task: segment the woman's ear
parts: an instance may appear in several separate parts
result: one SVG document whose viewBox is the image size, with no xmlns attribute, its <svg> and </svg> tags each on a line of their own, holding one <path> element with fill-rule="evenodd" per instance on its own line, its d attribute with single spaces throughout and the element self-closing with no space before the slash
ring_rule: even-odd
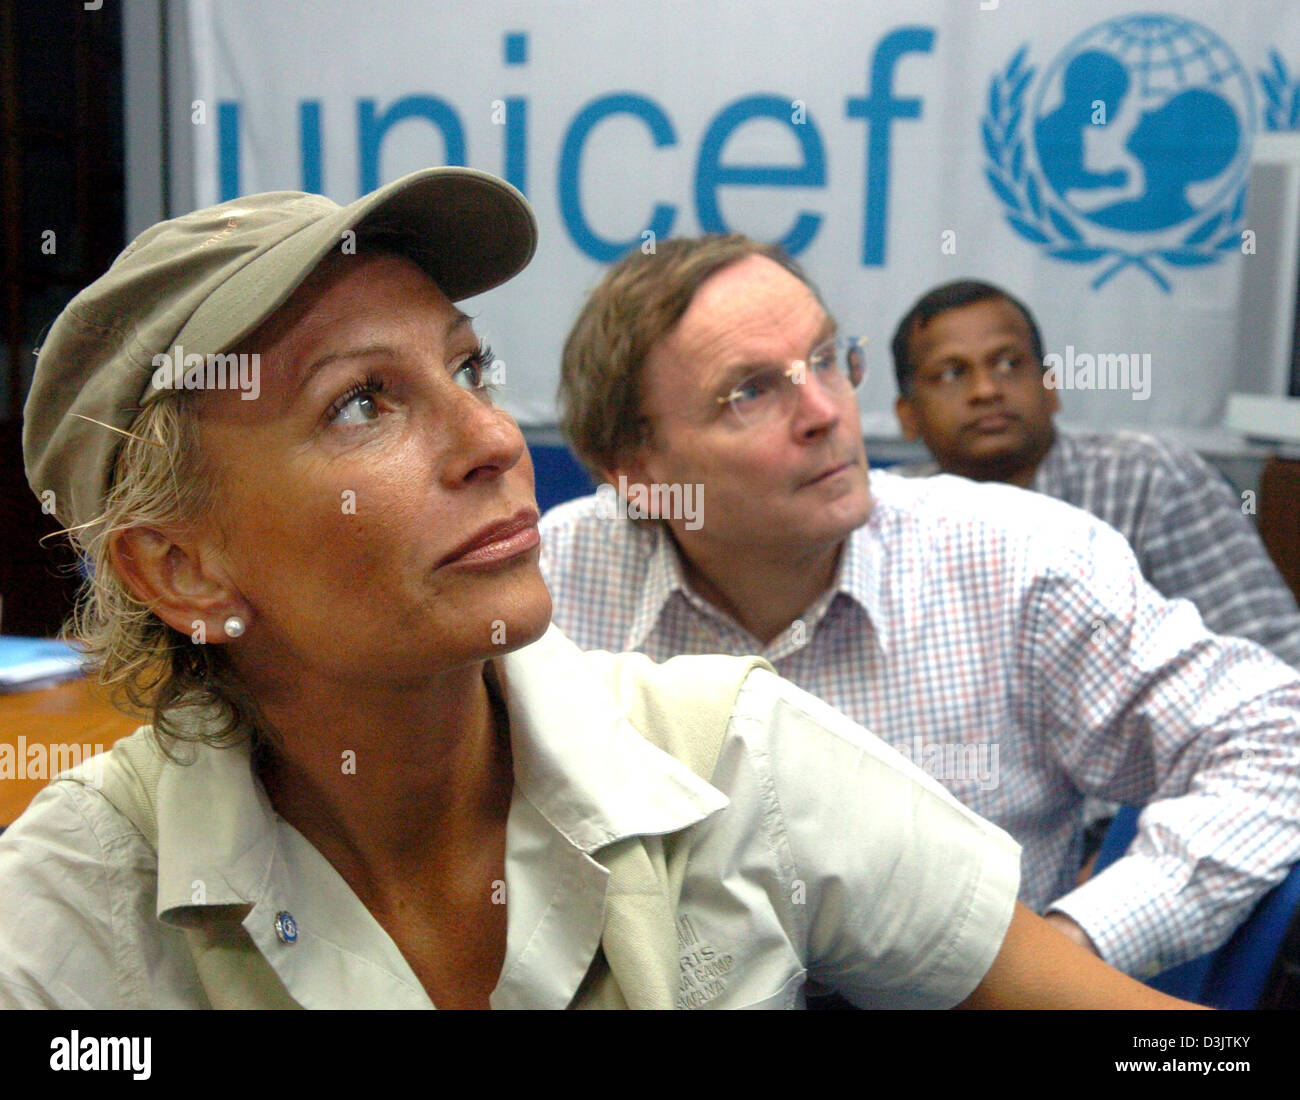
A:
<svg viewBox="0 0 1300 1100">
<path fill-rule="evenodd" d="M 248 609 L 219 566 L 214 550 L 206 543 L 176 531 L 150 527 L 135 527 L 113 534 L 110 554 L 113 565 L 130 591 L 166 624 L 198 641 L 227 641 L 224 623 L 233 616 L 246 620 Z"/>
</svg>

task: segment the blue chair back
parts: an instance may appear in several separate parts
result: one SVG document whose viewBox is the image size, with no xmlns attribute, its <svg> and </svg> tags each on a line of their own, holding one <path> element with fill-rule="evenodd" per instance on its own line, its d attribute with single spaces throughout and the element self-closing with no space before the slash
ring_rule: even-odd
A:
<svg viewBox="0 0 1300 1100">
<path fill-rule="evenodd" d="M 534 468 L 536 495 L 540 511 L 544 513 L 550 508 L 565 501 L 594 492 L 595 488 L 593 481 L 569 449 L 563 442 L 529 437 L 528 442 Z"/>
<path fill-rule="evenodd" d="M 1283 976 L 1276 972 L 1287 934 L 1300 908 L 1300 865 L 1294 865 L 1282 883 L 1267 894 L 1228 940 L 1215 951 L 1146 979 L 1149 985 L 1171 995 L 1221 1009 L 1250 1009 L 1259 1007 L 1266 991 Z M 1098 873 L 1125 853 L 1136 834 L 1140 807 L 1125 806 L 1119 811 L 1105 837 L 1093 872 Z"/>
</svg>

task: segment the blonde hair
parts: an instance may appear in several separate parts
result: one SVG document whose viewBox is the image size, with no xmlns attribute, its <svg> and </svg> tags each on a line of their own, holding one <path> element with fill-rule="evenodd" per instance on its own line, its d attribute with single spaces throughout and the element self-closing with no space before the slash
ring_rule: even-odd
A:
<svg viewBox="0 0 1300 1100">
<path fill-rule="evenodd" d="M 213 510 L 215 486 L 201 459 L 195 394 L 178 390 L 147 405 L 137 416 L 118 453 L 109 493 L 99 517 L 67 532 L 88 562 L 89 573 L 62 636 L 84 650 L 100 681 L 111 687 L 115 705 L 148 721 L 161 749 L 171 757 L 177 743 L 197 741 L 217 746 L 230 745 L 269 732 L 251 695 L 238 683 L 222 646 L 205 645 L 165 624 L 126 584 L 113 563 L 113 548 L 119 534 L 135 527 L 189 525 L 202 521 Z"/>
</svg>

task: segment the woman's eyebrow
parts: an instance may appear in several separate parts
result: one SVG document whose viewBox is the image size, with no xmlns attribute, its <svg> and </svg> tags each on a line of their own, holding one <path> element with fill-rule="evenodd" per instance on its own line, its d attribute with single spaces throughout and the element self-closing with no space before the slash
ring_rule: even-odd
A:
<svg viewBox="0 0 1300 1100">
<path fill-rule="evenodd" d="M 289 395 L 290 400 L 296 399 L 307 384 L 320 370 L 336 361 L 394 354 L 396 350 L 389 344 L 369 344 L 328 353 L 315 360 L 305 368 L 297 372 Z"/>
<path fill-rule="evenodd" d="M 377 343 L 348 348 L 330 352 L 316 359 L 295 377 L 290 395 L 291 399 L 296 397 L 309 380 L 324 367 L 336 361 L 374 356 L 396 356 L 397 350 L 393 345 L 385 343 Z M 472 326 L 473 317 L 457 309 L 454 315 L 445 325 L 443 335 L 444 342 L 449 342 L 460 330 Z"/>
<path fill-rule="evenodd" d="M 448 323 L 444 331 L 444 339 L 448 339 L 459 329 L 463 327 L 471 327 L 473 319 L 471 316 L 457 309 L 454 316 Z"/>
</svg>

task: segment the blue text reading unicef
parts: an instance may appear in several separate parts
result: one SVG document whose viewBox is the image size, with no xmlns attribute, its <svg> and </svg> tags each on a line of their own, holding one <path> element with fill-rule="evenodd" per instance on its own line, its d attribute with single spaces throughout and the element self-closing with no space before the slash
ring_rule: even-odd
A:
<svg viewBox="0 0 1300 1100">
<path fill-rule="evenodd" d="M 827 186 L 823 138 L 810 114 L 797 124 L 792 119 L 791 100 L 772 95 L 750 95 L 725 105 L 708 124 L 696 161 L 694 196 L 698 222 L 703 232 L 730 232 L 719 208 L 718 190 L 728 186 L 784 188 Z M 930 53 L 936 28 L 911 26 L 883 34 L 872 53 L 866 95 L 845 99 L 846 118 L 864 120 L 867 127 L 861 264 L 868 266 L 884 265 L 890 171 L 891 127 L 894 119 L 920 119 L 923 101 L 916 97 L 894 98 L 893 77 L 898 60 L 906 53 Z M 581 189 L 583 152 L 591 133 L 610 116 L 629 116 L 642 121 L 655 148 L 677 145 L 676 128 L 663 106 L 642 94 L 618 93 L 601 96 L 586 104 L 570 122 L 561 145 L 557 185 L 562 220 L 575 246 L 594 260 L 608 263 L 641 244 L 646 230 L 661 238 L 672 234 L 679 210 L 661 202 L 652 208 L 648 221 L 623 240 L 598 236 L 585 217 Z M 388 129 L 405 119 L 421 118 L 440 130 L 448 164 L 467 165 L 465 132 L 458 111 L 443 98 L 410 94 L 379 112 L 374 99 L 357 99 L 358 189 L 364 194 L 380 186 L 380 149 Z M 762 118 L 786 124 L 799 142 L 803 161 L 796 165 L 737 165 L 723 162 L 723 150 L 732 133 L 750 120 Z M 528 194 L 527 98 L 506 97 L 502 175 Z M 240 103 L 225 100 L 218 105 L 219 183 L 222 201 L 240 195 Z M 305 100 L 298 105 L 302 190 L 322 191 L 321 101 Z M 807 247 L 820 229 L 822 216 L 802 211 L 779 242 L 795 255 Z M 504 52 L 507 65 L 527 64 L 527 35 L 514 31 L 504 37 Z"/>
</svg>

